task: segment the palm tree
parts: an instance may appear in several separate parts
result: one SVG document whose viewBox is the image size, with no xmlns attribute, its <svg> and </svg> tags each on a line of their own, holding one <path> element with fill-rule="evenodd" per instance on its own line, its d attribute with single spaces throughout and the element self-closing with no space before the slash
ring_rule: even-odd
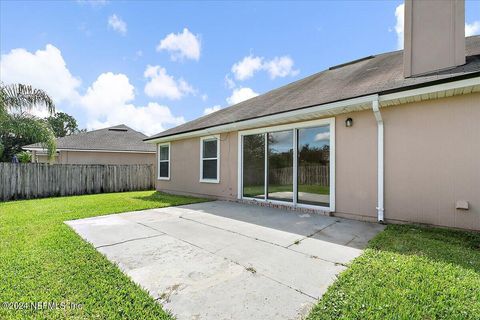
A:
<svg viewBox="0 0 480 320">
<path fill-rule="evenodd" d="M 46 92 L 40 89 L 36 89 L 29 85 L 19 84 L 13 84 L 5 85 L 0 82 L 0 159 L 8 160 L 9 157 L 21 148 L 20 143 L 24 141 L 40 142 L 43 148 L 47 149 L 48 156 L 51 160 L 55 154 L 56 148 L 55 137 L 53 132 L 49 125 L 45 121 L 34 116 L 29 113 L 33 108 L 38 107 L 44 108 L 52 115 L 55 111 L 55 106 L 53 101 Z M 8 153 L 4 155 L 5 149 L 7 149 Z"/>
<path fill-rule="evenodd" d="M 4 111 L 29 111 L 35 107 L 45 107 L 48 111 L 51 114 L 55 113 L 55 106 L 53 101 L 46 92 L 40 89 L 36 89 L 29 85 L 19 84 L 14 84 L 6 85 L 0 84 L 0 108 Z"/>
</svg>

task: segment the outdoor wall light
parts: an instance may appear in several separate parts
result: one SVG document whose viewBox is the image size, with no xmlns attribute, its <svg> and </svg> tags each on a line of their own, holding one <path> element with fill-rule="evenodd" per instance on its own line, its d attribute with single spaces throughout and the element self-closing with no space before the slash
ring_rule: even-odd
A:
<svg viewBox="0 0 480 320">
<path fill-rule="evenodd" d="M 351 118 L 349 118 L 345 120 L 345 123 L 346 127 L 352 127 L 353 125 L 353 119 Z"/>
</svg>

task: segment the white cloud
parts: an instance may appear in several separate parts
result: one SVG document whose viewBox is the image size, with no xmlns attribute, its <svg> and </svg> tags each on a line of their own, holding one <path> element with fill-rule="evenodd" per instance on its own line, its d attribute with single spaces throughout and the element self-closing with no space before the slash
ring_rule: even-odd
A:
<svg viewBox="0 0 480 320">
<path fill-rule="evenodd" d="M 183 124 L 186 120 L 182 117 L 175 117 L 167 106 L 161 105 L 150 101 L 146 106 L 137 107 L 131 104 L 127 104 L 120 106 L 115 110 L 107 115 L 105 120 L 101 121 L 96 119 L 91 120 L 87 124 L 87 128 L 90 130 L 97 129 L 124 123 L 136 130 L 144 133 L 148 135 L 152 135 L 163 131 L 168 127 Z"/>
<path fill-rule="evenodd" d="M 89 129 L 104 127 L 123 123 L 147 134 L 153 134 L 164 130 L 169 127 L 184 123 L 185 119 L 181 116 L 174 116 L 167 106 L 151 102 L 144 106 L 135 106 L 133 102 L 135 98 L 135 89 L 126 75 L 108 72 L 100 74 L 96 80 L 89 86 L 83 96 L 78 90 L 81 82 L 70 73 L 59 49 L 52 45 L 47 45 L 45 49 L 31 53 L 23 49 L 14 49 L 9 53 L 1 56 L 0 65 L 0 80 L 6 84 L 15 83 L 25 83 L 44 90 L 49 94 L 57 105 L 56 110 L 61 111 L 59 107 L 69 104 L 68 112 L 77 118 L 81 113 Z M 32 113 L 37 116 L 42 117 L 48 115 L 35 109 Z"/>
<path fill-rule="evenodd" d="M 232 66 L 231 70 L 237 80 L 245 80 L 252 77 L 254 73 L 262 69 L 262 63 L 263 57 L 255 57 L 250 55 L 245 57 L 240 61 L 236 63 Z"/>
<path fill-rule="evenodd" d="M 271 60 L 264 63 L 263 67 L 269 74 L 271 79 L 275 79 L 276 77 L 280 77 L 293 76 L 297 75 L 300 71 L 293 69 L 294 61 L 288 56 L 283 56 L 281 57 L 276 57 Z"/>
<path fill-rule="evenodd" d="M 39 118 L 45 118 L 51 116 L 51 114 L 44 108 L 34 108 L 30 110 L 25 111 L 28 113 Z M 55 108 L 55 112 L 64 112 L 57 107 Z"/>
<path fill-rule="evenodd" d="M 183 124 L 186 120 L 182 117 L 175 117 L 167 106 L 161 105 L 151 102 L 144 106 L 137 107 L 131 103 L 135 97 L 135 89 L 130 83 L 128 77 L 123 74 L 114 74 L 109 72 L 101 74 L 93 84 L 88 88 L 86 93 L 82 99 L 82 106 L 87 110 L 87 129 L 94 129 L 111 126 L 124 123 L 136 130 L 141 131 L 150 135 L 165 130 L 166 126 Z"/>
<path fill-rule="evenodd" d="M 245 57 L 240 61 L 235 63 L 232 67 L 231 70 L 236 80 L 242 81 L 251 78 L 257 72 L 263 70 L 269 74 L 272 80 L 278 77 L 295 76 L 300 72 L 294 69 L 294 61 L 288 56 L 275 57 L 271 60 L 267 60 L 261 57 L 250 55 Z M 230 78 L 226 77 L 227 87 L 232 88 L 235 86 L 233 81 Z"/>
<path fill-rule="evenodd" d="M 233 90 L 232 95 L 225 100 L 231 105 L 236 104 L 254 97 L 259 95 L 258 94 L 250 88 L 246 87 L 241 87 L 243 88 L 238 88 Z"/>
<path fill-rule="evenodd" d="M 395 27 L 395 31 L 397 35 L 397 48 L 399 49 L 403 49 L 404 43 L 404 5 L 403 3 L 399 5 L 398 5 L 395 10 L 396 23 Z"/>
<path fill-rule="evenodd" d="M 191 86 L 187 82 L 181 78 L 177 80 L 173 77 L 167 74 L 166 69 L 160 66 L 154 66 L 148 65 L 144 73 L 144 77 L 150 79 L 145 86 L 144 91 L 149 97 L 153 97 L 166 98 L 173 100 L 177 100 L 188 94 L 195 94 L 196 90 Z"/>
<path fill-rule="evenodd" d="M 60 50 L 51 44 L 47 44 L 44 50 L 38 50 L 33 54 L 22 48 L 12 50 L 8 53 L 1 56 L 0 63 L 0 80 L 5 83 L 18 83 L 29 84 L 36 88 L 42 89 L 51 96 L 55 103 L 70 102 L 77 100 L 79 96 L 77 90 L 81 83 L 80 79 L 73 76 L 67 68 Z"/>
<path fill-rule="evenodd" d="M 470 24 L 466 23 L 465 26 L 465 36 L 469 36 L 476 35 L 480 34 L 480 21 L 474 21 L 474 22 Z"/>
<path fill-rule="evenodd" d="M 118 32 L 123 35 L 125 35 L 127 32 L 127 26 L 126 22 L 121 19 L 120 17 L 115 14 L 112 14 L 108 19 L 108 26 L 114 30 L 114 31 Z"/>
<path fill-rule="evenodd" d="M 108 72 L 100 75 L 92 85 L 87 90 L 81 101 L 82 104 L 87 110 L 91 116 L 103 116 L 107 114 L 112 110 L 133 100 L 135 96 L 133 84 L 131 85 L 127 76 L 123 74 L 115 74 Z"/>
<path fill-rule="evenodd" d="M 203 94 L 201 97 L 202 101 L 204 101 L 208 100 L 208 95 L 207 94 Z"/>
<path fill-rule="evenodd" d="M 315 141 L 322 141 L 329 140 L 330 138 L 330 132 L 321 132 L 323 133 L 319 133 L 315 135 Z"/>
<path fill-rule="evenodd" d="M 204 109 L 204 115 L 207 115 L 217 111 L 221 109 L 221 106 L 220 105 L 216 105 L 212 107 L 208 107 Z"/>
<path fill-rule="evenodd" d="M 227 74 L 225 77 L 225 85 L 228 89 L 232 89 L 236 87 L 236 86 L 235 82 L 231 79 L 229 75 Z"/>
<path fill-rule="evenodd" d="M 157 51 L 165 50 L 169 52 L 170 56 L 173 61 L 186 59 L 199 60 L 200 56 L 201 47 L 201 43 L 198 35 L 194 35 L 186 28 L 184 28 L 182 33 L 177 34 L 173 33 L 168 34 L 164 39 L 162 39 L 156 48 Z"/>
</svg>

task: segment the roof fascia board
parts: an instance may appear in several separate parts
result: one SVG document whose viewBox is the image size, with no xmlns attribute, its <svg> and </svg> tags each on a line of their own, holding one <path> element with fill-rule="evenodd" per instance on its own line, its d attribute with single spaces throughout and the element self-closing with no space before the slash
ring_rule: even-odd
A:
<svg viewBox="0 0 480 320">
<path fill-rule="evenodd" d="M 321 113 L 327 115 L 331 112 L 338 109 L 342 109 L 346 107 L 358 106 L 371 103 L 372 100 L 378 97 L 377 95 L 369 95 L 367 96 L 359 97 L 311 107 L 266 116 L 227 124 L 185 133 L 152 139 L 144 142 L 151 143 L 157 143 L 178 140 L 211 134 L 217 134 L 222 132 L 242 130 L 253 128 L 260 126 L 275 124 L 287 121 L 293 117 L 304 117 L 310 114 Z"/>
</svg>

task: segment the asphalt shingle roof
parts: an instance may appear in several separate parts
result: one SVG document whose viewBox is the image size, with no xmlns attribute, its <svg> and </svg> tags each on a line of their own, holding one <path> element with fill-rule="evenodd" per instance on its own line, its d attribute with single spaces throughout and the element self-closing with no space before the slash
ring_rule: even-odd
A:
<svg viewBox="0 0 480 320">
<path fill-rule="evenodd" d="M 480 75 L 480 36 L 466 37 L 466 64 L 458 67 L 425 75 L 406 78 L 403 75 L 403 50 L 390 52 L 364 58 L 331 68 L 245 101 L 151 136 L 147 140 L 179 134 L 270 115 L 372 94 L 381 94 L 405 90 L 438 82 L 452 81 L 461 78 Z"/>
<path fill-rule="evenodd" d="M 143 141 L 147 136 L 140 132 L 136 131 L 129 127 L 123 124 L 115 126 L 72 135 L 55 139 L 57 142 L 57 150 L 66 149 L 89 150 L 123 151 L 154 152 L 156 150 L 154 145 L 148 144 Z M 41 144 L 38 143 L 25 146 L 22 148 L 42 148 Z"/>
</svg>

